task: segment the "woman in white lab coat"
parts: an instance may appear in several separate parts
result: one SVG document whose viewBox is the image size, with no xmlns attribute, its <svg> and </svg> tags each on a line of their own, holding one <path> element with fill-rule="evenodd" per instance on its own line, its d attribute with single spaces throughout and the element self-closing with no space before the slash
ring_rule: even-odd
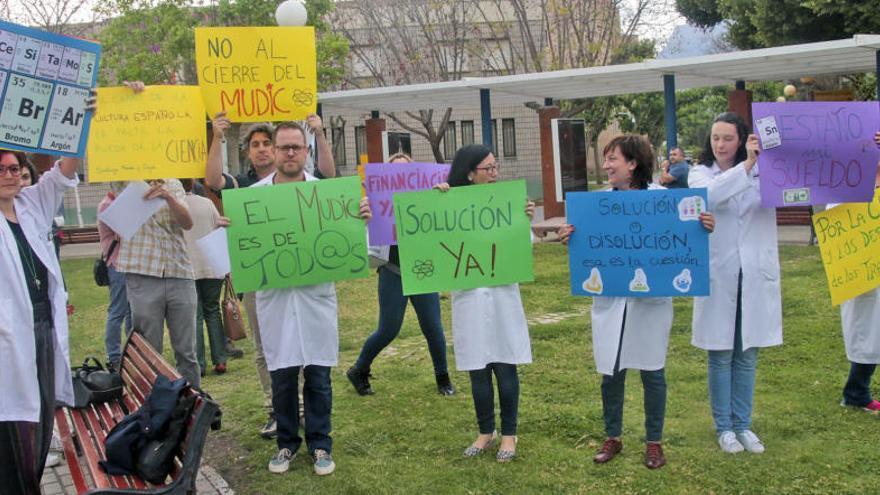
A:
<svg viewBox="0 0 880 495">
<path fill-rule="evenodd" d="M 40 494 L 40 482 L 53 433 L 53 416 L 56 402 L 68 405 L 73 403 L 68 344 L 67 296 L 52 239 L 52 221 L 62 201 L 65 189 L 76 185 L 79 159 L 64 158 L 35 185 L 22 189 L 19 175 L 27 160 L 23 153 L 0 150 L 0 208 L 4 217 L 0 222 L 0 279 L 5 284 L 0 299 L 0 381 L 5 386 L 0 398 L 0 474 L 0 494 Z"/>
<path fill-rule="evenodd" d="M 870 389 L 872 376 L 880 359 L 880 288 L 876 288 L 841 304 L 841 321 L 847 357 L 851 364 L 849 375 L 843 391 L 843 405 L 855 407 L 874 413 L 880 412 L 880 401 L 873 398 Z M 880 188 L 880 165 L 879 163 L 875 182 L 875 189 Z M 880 131 L 875 136 L 875 141 L 880 147 Z"/>
<path fill-rule="evenodd" d="M 452 328 L 457 370 L 469 372 L 472 393 L 479 431 L 478 437 L 464 452 L 464 457 L 474 457 L 489 449 L 497 439 L 495 424 L 493 374 L 497 383 L 500 407 L 501 427 L 501 442 L 495 458 L 501 463 L 513 460 L 516 451 L 519 392 L 517 365 L 531 363 L 532 359 L 527 323 L 520 296 L 518 284 L 452 291 Z M 488 147 L 475 144 L 460 148 L 454 158 L 447 182 L 434 187 L 446 191 L 451 187 L 493 183 L 498 179 L 500 166 Z M 527 200 L 525 214 L 531 218 L 534 213 L 534 203 Z"/>
<path fill-rule="evenodd" d="M 751 428 L 751 421 L 758 348 L 780 345 L 782 341 L 782 318 L 776 218 L 775 210 L 761 207 L 757 161 L 759 146 L 756 135 L 749 136 L 743 119 L 734 113 L 728 112 L 716 116 L 698 164 L 689 173 L 689 186 L 708 188 L 709 209 L 716 215 L 717 229 L 710 239 L 710 296 L 694 298 L 692 344 L 708 351 L 708 388 L 719 445 L 724 452 L 735 453 L 744 450 L 754 453 L 764 452 L 764 445 Z"/>
<path fill-rule="evenodd" d="M 601 385 L 606 438 L 593 461 L 597 463 L 607 463 L 622 450 L 622 427 L 625 379 L 627 369 L 639 369 L 644 390 L 646 440 L 645 465 L 650 469 L 661 468 L 666 462 L 661 443 L 665 414 L 666 394 L 665 361 L 673 315 L 672 299 L 668 297 L 642 298 L 610 297 L 594 297 L 591 312 L 593 351 L 597 369 L 603 376 Z M 665 188 L 651 184 L 654 160 L 650 143 L 639 135 L 623 135 L 612 140 L 605 148 L 603 169 L 613 190 L 626 191 Z M 704 227 L 711 232 L 714 227 L 714 216 L 705 211 L 700 218 Z M 574 229 L 573 225 L 563 225 L 559 231 L 561 242 L 567 243 Z"/>
</svg>

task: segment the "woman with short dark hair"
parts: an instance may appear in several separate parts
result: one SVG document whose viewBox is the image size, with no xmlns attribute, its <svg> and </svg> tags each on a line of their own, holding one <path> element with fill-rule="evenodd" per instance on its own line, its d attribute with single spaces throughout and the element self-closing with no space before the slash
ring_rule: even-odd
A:
<svg viewBox="0 0 880 495">
<path fill-rule="evenodd" d="M 627 369 L 639 369 L 644 390 L 644 402 L 646 437 L 645 466 L 653 470 L 667 464 L 661 443 L 665 417 L 666 394 L 665 361 L 673 315 L 672 297 L 612 297 L 594 296 L 591 308 L 591 320 L 593 351 L 597 369 L 602 375 L 601 389 L 606 438 L 593 460 L 602 465 L 613 459 L 623 449 L 622 436 L 624 390 Z M 613 139 L 603 150 L 605 160 L 603 164 L 612 191 L 652 190 L 665 188 L 651 184 L 654 158 L 650 143 L 643 137 L 636 135 L 624 135 Z M 574 231 L 573 225 L 563 225 L 559 231 L 560 240 L 566 244 Z M 701 223 L 710 233 L 714 227 L 714 217 L 705 211 L 700 217 Z"/>
</svg>

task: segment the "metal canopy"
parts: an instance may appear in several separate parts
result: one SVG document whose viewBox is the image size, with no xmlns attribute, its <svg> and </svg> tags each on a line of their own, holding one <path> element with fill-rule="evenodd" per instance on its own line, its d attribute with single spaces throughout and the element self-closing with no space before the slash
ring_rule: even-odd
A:
<svg viewBox="0 0 880 495">
<path fill-rule="evenodd" d="M 458 81 L 328 92 L 319 93 L 319 99 L 326 111 L 327 107 L 363 111 L 379 110 L 387 112 L 455 106 L 473 107 L 479 105 L 479 89 L 490 89 L 492 105 L 518 105 L 529 101 L 542 102 L 545 98 L 568 99 L 663 91 L 663 75 L 674 75 L 676 89 L 724 85 L 740 80 L 749 81 L 782 80 L 797 77 L 877 71 L 877 52 L 880 48 L 880 35 L 857 35 L 850 39 L 742 51 L 676 59 L 650 60 L 638 63 L 493 77 L 467 79 Z"/>
</svg>

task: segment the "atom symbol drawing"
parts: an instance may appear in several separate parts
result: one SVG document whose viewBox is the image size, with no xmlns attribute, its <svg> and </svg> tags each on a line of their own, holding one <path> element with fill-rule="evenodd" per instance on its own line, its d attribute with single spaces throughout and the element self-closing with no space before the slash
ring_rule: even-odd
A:
<svg viewBox="0 0 880 495">
<path fill-rule="evenodd" d="M 295 90 L 293 93 L 293 100 L 297 105 L 304 106 L 312 104 L 314 97 L 311 92 L 299 90 Z"/>
<path fill-rule="evenodd" d="M 412 270 L 419 280 L 429 277 L 433 276 L 434 272 L 434 266 L 432 260 L 415 260 L 415 262 Z"/>
</svg>

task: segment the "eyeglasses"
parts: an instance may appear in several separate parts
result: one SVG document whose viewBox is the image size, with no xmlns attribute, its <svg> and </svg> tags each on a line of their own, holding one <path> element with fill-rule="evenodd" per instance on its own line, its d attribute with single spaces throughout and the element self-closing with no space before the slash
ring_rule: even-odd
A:
<svg viewBox="0 0 880 495">
<path fill-rule="evenodd" d="M 499 172 L 501 167 L 501 166 L 500 162 L 496 162 L 489 165 L 482 167 L 476 167 L 475 170 L 485 171 L 486 172 L 490 174 Z"/>
<path fill-rule="evenodd" d="M 282 154 L 288 154 L 292 151 L 295 155 L 304 150 L 308 147 L 296 144 L 288 144 L 286 145 L 275 145 L 276 150 L 280 150 Z"/>
<path fill-rule="evenodd" d="M 11 176 L 16 177 L 20 176 L 22 168 L 19 164 L 13 164 L 11 165 L 0 165 L 0 177 L 6 175 L 7 170 Z"/>
</svg>

